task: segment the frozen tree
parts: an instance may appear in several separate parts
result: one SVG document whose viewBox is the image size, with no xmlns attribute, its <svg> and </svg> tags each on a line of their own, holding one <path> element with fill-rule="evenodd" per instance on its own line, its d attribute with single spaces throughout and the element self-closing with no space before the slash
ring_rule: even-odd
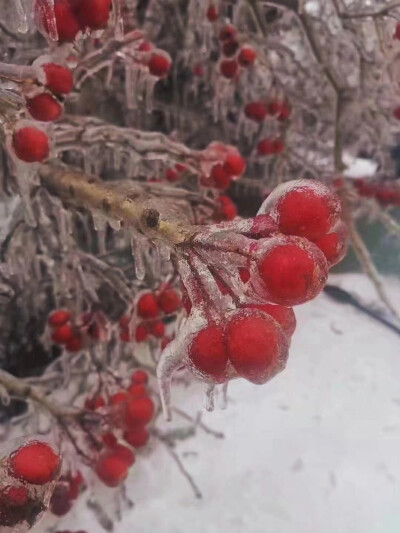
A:
<svg viewBox="0 0 400 533">
<path fill-rule="evenodd" d="M 296 321 L 292 307 L 316 297 L 326 282 L 329 269 L 344 257 L 348 240 L 394 321 L 399 319 L 355 224 L 363 215 L 380 219 L 391 233 L 400 235 L 392 210 L 400 205 L 400 190 L 391 153 L 399 123 L 397 58 L 400 38 L 400 1 L 328 0 L 1 0 L 0 116 L 2 136 L 1 171 L 2 244 L 1 249 L 0 395 L 3 406 L 3 437 L 6 442 L 0 475 L 0 527 L 7 531 L 27 531 L 48 508 L 57 517 L 67 513 L 83 489 L 105 530 L 113 523 L 92 493 L 100 482 L 118 492 L 117 509 L 130 504 L 122 483 L 150 437 L 164 444 L 199 498 L 200 492 L 173 449 L 174 438 L 184 438 L 179 432 L 162 433 L 156 425 L 162 410 L 168 420 L 173 414 L 189 422 L 188 437 L 198 428 L 220 436 L 170 401 L 172 379 L 204 381 L 206 409 L 213 410 L 215 389 L 225 398 L 229 380 L 240 377 L 261 385 L 283 370 Z M 378 170 L 372 179 L 349 180 L 345 164 L 359 155 L 375 161 Z M 42 435 L 36 439 L 12 440 L 26 434 Z"/>
</svg>

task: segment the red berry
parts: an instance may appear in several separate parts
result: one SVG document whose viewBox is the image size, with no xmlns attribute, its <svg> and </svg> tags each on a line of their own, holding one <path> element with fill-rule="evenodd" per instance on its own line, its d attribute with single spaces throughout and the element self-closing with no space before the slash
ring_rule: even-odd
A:
<svg viewBox="0 0 400 533">
<path fill-rule="evenodd" d="M 166 169 L 165 174 L 165 179 L 171 183 L 173 183 L 179 181 L 180 177 L 178 172 L 174 169 L 172 168 L 168 168 L 170 169 Z"/>
<path fill-rule="evenodd" d="M 70 0 L 56 0 L 54 7 L 54 14 L 55 16 L 59 42 L 69 42 L 73 41 L 78 33 L 81 29 L 78 21 L 74 13 Z M 48 24 L 45 15 L 43 19 L 44 28 L 49 32 Z"/>
<path fill-rule="evenodd" d="M 223 76 L 228 79 L 232 79 L 235 78 L 238 72 L 238 64 L 236 60 L 234 59 L 227 59 L 220 62 L 220 71 Z"/>
<path fill-rule="evenodd" d="M 105 406 L 105 401 L 103 397 L 99 395 L 96 395 L 90 398 L 86 398 L 85 402 L 84 407 L 89 410 L 96 410 L 100 408 Z"/>
<path fill-rule="evenodd" d="M 258 154 L 262 156 L 266 156 L 275 154 L 275 150 L 274 141 L 275 140 L 266 138 L 261 140 L 260 141 L 257 146 L 257 150 Z"/>
<path fill-rule="evenodd" d="M 274 303 L 290 306 L 303 303 L 315 297 L 320 291 L 326 281 L 327 275 L 326 262 L 318 248 L 307 241 L 300 242 L 300 240 L 295 243 L 279 243 L 272 245 L 258 262 L 258 270 L 266 288 L 270 299 Z"/>
<path fill-rule="evenodd" d="M 120 332 L 119 337 L 120 335 L 120 340 L 127 343 L 131 342 L 131 339 L 130 334 L 128 329 L 121 329 Z"/>
<path fill-rule="evenodd" d="M 134 398 L 128 399 L 126 404 L 125 417 L 125 421 L 128 428 L 137 426 L 141 426 L 150 422 L 154 412 L 154 404 L 150 397 L 140 397 L 138 398 Z"/>
<path fill-rule="evenodd" d="M 319 183 L 305 180 L 297 183 L 282 186 L 277 192 L 278 197 L 275 208 L 273 211 L 280 229 L 284 234 L 301 236 L 309 239 L 314 240 L 329 232 L 330 228 L 337 222 L 340 212 L 340 203 L 338 197 L 327 187 Z"/>
<path fill-rule="evenodd" d="M 118 405 L 127 401 L 129 396 L 127 391 L 123 390 L 116 393 L 112 395 L 109 399 L 109 405 L 113 406 Z"/>
<path fill-rule="evenodd" d="M 146 340 L 148 336 L 148 334 L 146 326 L 142 324 L 139 324 L 136 328 L 135 334 L 135 338 L 136 342 L 142 342 Z"/>
<path fill-rule="evenodd" d="M 128 468 L 129 466 L 125 460 L 118 453 L 110 452 L 100 458 L 95 466 L 95 471 L 97 475 L 104 484 L 109 487 L 116 487 L 124 481 L 128 474 Z"/>
<path fill-rule="evenodd" d="M 73 353 L 78 352 L 83 348 L 83 344 L 82 340 L 80 336 L 75 336 L 66 343 L 66 347 L 67 351 L 69 351 Z"/>
<path fill-rule="evenodd" d="M 165 332 L 165 327 L 164 323 L 160 320 L 158 320 L 154 322 L 149 324 L 149 333 L 155 337 L 157 338 L 161 338 L 164 336 Z"/>
<path fill-rule="evenodd" d="M 53 331 L 51 339 L 56 343 L 63 344 L 65 344 L 74 338 L 74 332 L 72 326 L 68 324 L 64 324 L 63 326 L 60 326 Z"/>
<path fill-rule="evenodd" d="M 148 373 L 143 370 L 137 370 L 135 371 L 134 371 L 131 377 L 131 382 L 134 384 L 147 384 L 148 382 Z"/>
<path fill-rule="evenodd" d="M 241 66 L 246 67 L 250 66 L 254 64 L 256 58 L 256 54 L 253 48 L 249 46 L 243 46 L 240 51 L 238 57 L 238 61 Z"/>
<path fill-rule="evenodd" d="M 277 117 L 279 121 L 283 121 L 288 119 L 290 117 L 291 111 L 290 107 L 285 103 L 282 103 L 281 109 L 279 114 L 278 117 Z"/>
<path fill-rule="evenodd" d="M 72 506 L 72 500 L 69 496 L 69 489 L 67 485 L 61 484 L 57 484 L 51 497 L 49 506 L 51 513 L 58 517 L 64 516 L 71 510 Z"/>
<path fill-rule="evenodd" d="M 247 306 L 247 308 L 257 309 L 269 315 L 275 319 L 280 325 L 287 336 L 291 337 L 295 331 L 296 325 L 296 318 L 294 312 L 292 308 L 274 304 L 254 304 Z"/>
<path fill-rule="evenodd" d="M 47 93 L 42 93 L 32 98 L 27 101 L 27 108 L 31 116 L 35 119 L 40 121 L 49 122 L 57 120 L 60 116 L 62 112 L 62 108 L 60 104 L 54 97 Z"/>
<path fill-rule="evenodd" d="M 156 318 L 159 313 L 159 308 L 156 296 L 152 293 L 143 293 L 140 297 L 137 303 L 137 310 L 138 314 L 141 318 L 148 319 Z"/>
<path fill-rule="evenodd" d="M 17 158 L 27 163 L 40 162 L 47 158 L 49 154 L 49 143 L 47 135 L 42 131 L 36 128 L 30 127 L 23 127 L 13 132 L 12 145 Z"/>
<path fill-rule="evenodd" d="M 247 104 L 244 109 L 245 114 L 247 118 L 256 122 L 263 122 L 267 114 L 267 109 L 265 104 L 261 101 L 255 101 Z"/>
<path fill-rule="evenodd" d="M 284 141 L 280 138 L 276 138 L 273 142 L 273 146 L 274 154 L 279 154 L 283 152 L 284 148 Z"/>
<path fill-rule="evenodd" d="M 196 370 L 207 377 L 211 377 L 217 381 L 223 380 L 225 370 L 227 365 L 228 359 L 225 347 L 224 338 L 224 331 L 220 326 L 208 325 L 197 333 L 194 337 L 189 348 L 188 355 L 189 359 L 195 370 Z"/>
<path fill-rule="evenodd" d="M 152 45 L 148 42 L 146 41 L 142 41 L 138 48 L 138 51 L 143 52 L 147 52 L 151 51 L 152 47 Z"/>
<path fill-rule="evenodd" d="M 135 456 L 133 452 L 127 447 L 121 444 L 117 444 L 113 446 L 113 453 L 116 453 L 128 466 L 132 466 L 134 464 L 135 460 Z"/>
<path fill-rule="evenodd" d="M 326 258 L 329 268 L 340 262 L 346 254 L 347 250 L 346 226 L 342 223 L 340 223 L 336 231 L 323 235 L 314 241 L 316 245 L 323 253 Z"/>
<path fill-rule="evenodd" d="M 207 10 L 206 15 L 207 19 L 211 22 L 215 22 L 218 18 L 219 15 L 217 7 L 213 4 L 210 4 Z"/>
<path fill-rule="evenodd" d="M 194 66 L 192 71 L 194 76 L 199 77 L 203 77 L 204 75 L 204 69 L 203 65 L 199 64 L 194 65 Z"/>
<path fill-rule="evenodd" d="M 114 448 L 117 444 L 117 441 L 118 443 L 116 436 L 112 433 L 110 432 L 103 435 L 102 436 L 102 440 L 105 445 L 110 448 Z"/>
<path fill-rule="evenodd" d="M 233 201 L 229 197 L 225 196 L 219 196 L 216 201 L 217 204 L 213 214 L 213 219 L 217 222 L 230 221 L 234 219 L 237 215 L 237 208 Z"/>
<path fill-rule="evenodd" d="M 237 41 L 233 40 L 228 40 L 223 43 L 222 48 L 222 52 L 224 56 L 229 57 L 233 57 L 236 53 L 239 47 L 239 43 Z"/>
<path fill-rule="evenodd" d="M 144 384 L 132 384 L 128 389 L 128 391 L 129 395 L 133 398 L 138 398 L 142 397 L 147 396 L 147 392 L 146 388 Z"/>
<path fill-rule="evenodd" d="M 226 331 L 226 341 L 228 358 L 239 375 L 254 383 L 263 383 L 275 373 L 278 367 L 284 366 L 280 358 L 287 348 L 282 330 L 272 318 L 258 311 L 249 311 L 245 310 L 235 314 L 228 324 Z"/>
<path fill-rule="evenodd" d="M 124 432 L 123 437 L 126 442 L 135 448 L 140 448 L 147 444 L 149 438 L 149 434 L 145 427 L 137 427 L 130 430 Z"/>
<path fill-rule="evenodd" d="M 46 443 L 37 441 L 31 441 L 20 448 L 11 454 L 8 460 L 9 472 L 11 476 L 19 479 L 25 482 L 36 485 L 43 485 L 55 480 L 59 469 L 61 461 L 59 456 L 55 453 L 52 447 Z"/>
<path fill-rule="evenodd" d="M 226 172 L 231 176 L 239 176 L 244 173 L 246 167 L 246 163 L 244 159 L 237 150 L 232 149 L 227 155 L 225 159 L 223 168 L 225 172 Z"/>
<path fill-rule="evenodd" d="M 229 187 L 231 180 L 231 175 L 225 171 L 223 164 L 217 163 L 212 167 L 210 177 L 214 186 L 220 190 L 223 190 Z"/>
<path fill-rule="evenodd" d="M 398 120 L 400 120 L 400 106 L 396 108 L 395 108 L 393 112 L 393 116 Z"/>
<path fill-rule="evenodd" d="M 69 474 L 67 478 L 69 483 L 69 487 L 68 494 L 69 498 L 73 499 L 73 500 L 77 498 L 79 496 L 81 489 L 84 485 L 84 480 L 82 475 L 80 471 L 77 471 L 75 475 Z"/>
<path fill-rule="evenodd" d="M 119 326 L 123 329 L 129 329 L 131 320 L 131 317 L 126 315 L 123 315 L 119 320 Z"/>
<path fill-rule="evenodd" d="M 27 505 L 29 500 L 29 494 L 27 489 L 23 486 L 7 486 L 1 489 L 0 496 L 1 500 L 6 500 L 7 506 L 18 507 L 23 507 Z M 0 512 L 0 520 L 1 518 L 1 510 Z M 0 505 L 1 508 L 1 502 Z"/>
<path fill-rule="evenodd" d="M 393 36 L 394 39 L 399 40 L 400 40 L 400 23 L 399 21 L 396 25 L 395 32 Z"/>
<path fill-rule="evenodd" d="M 68 311 L 64 310 L 59 310 L 52 312 L 49 316 L 48 320 L 48 324 L 52 327 L 56 327 L 61 326 L 68 322 L 70 319 L 70 314 Z"/>
<path fill-rule="evenodd" d="M 220 31 L 219 38 L 222 41 L 229 41 L 233 40 L 236 34 L 236 30 L 234 26 L 233 26 L 229 24 L 223 27 Z"/>
<path fill-rule="evenodd" d="M 182 305 L 181 298 L 178 292 L 173 289 L 164 289 L 160 294 L 158 300 L 159 305 L 161 309 L 164 313 L 169 314 L 173 313 L 179 310 Z"/>
<path fill-rule="evenodd" d="M 150 58 L 148 65 L 149 70 L 151 74 L 155 76 L 160 78 L 166 76 L 170 69 L 171 64 L 169 59 L 163 55 L 159 54 L 153 53 Z"/>
<path fill-rule="evenodd" d="M 55 94 L 67 94 L 72 91 L 73 85 L 73 77 L 71 71 L 67 68 L 57 64 L 53 63 L 48 63 L 43 66 L 46 78 L 45 86 L 51 91 Z"/>
<path fill-rule="evenodd" d="M 93 30 L 105 28 L 108 22 L 111 3 L 111 0 L 85 0 L 78 3 L 75 9 L 76 16 L 79 22 L 82 27 L 88 27 Z"/>
</svg>

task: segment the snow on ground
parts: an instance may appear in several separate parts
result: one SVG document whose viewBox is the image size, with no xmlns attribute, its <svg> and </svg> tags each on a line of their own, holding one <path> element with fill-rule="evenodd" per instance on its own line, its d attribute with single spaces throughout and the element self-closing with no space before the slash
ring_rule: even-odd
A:
<svg viewBox="0 0 400 533">
<path fill-rule="evenodd" d="M 229 390 L 230 402 L 227 409 L 204 414 L 203 421 L 226 434 L 222 441 L 200 432 L 195 437 L 179 443 L 176 450 L 203 493 L 203 500 L 195 499 L 187 482 L 162 446 L 158 443 L 152 453 L 137 462 L 129 482 L 129 494 L 136 506 L 114 525 L 116 533 L 395 533 L 400 532 L 400 337 L 350 306 L 340 305 L 322 294 L 317 300 L 297 309 L 298 327 L 293 340 L 287 369 L 266 386 L 254 386 L 241 380 L 232 383 Z M 103 532 L 83 503 L 59 525 L 59 529 L 85 529 L 90 533 Z M 359 275 L 331 276 L 330 281 L 373 301 L 375 297 L 367 279 Z M 195 414 L 202 401 L 200 387 L 174 388 L 174 398 L 177 405 Z M 400 285 L 394 281 L 390 284 L 393 300 L 400 306 Z M 43 524 L 34 529 L 35 533 L 45 531 Z"/>
</svg>

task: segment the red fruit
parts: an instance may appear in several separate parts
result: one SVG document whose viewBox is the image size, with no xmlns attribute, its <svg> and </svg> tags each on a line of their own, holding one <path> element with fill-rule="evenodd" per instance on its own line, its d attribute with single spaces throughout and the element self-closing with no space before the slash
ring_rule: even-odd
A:
<svg viewBox="0 0 400 533">
<path fill-rule="evenodd" d="M 275 150 L 274 141 L 273 139 L 266 139 L 268 138 L 260 140 L 260 141 L 257 146 L 257 150 L 258 154 L 262 156 L 266 155 L 266 156 L 275 154 Z"/>
<path fill-rule="evenodd" d="M 51 91 L 55 94 L 67 94 L 72 91 L 73 85 L 73 77 L 71 71 L 67 68 L 57 64 L 53 63 L 48 63 L 43 66 L 46 78 L 45 86 Z"/>
<path fill-rule="evenodd" d="M 112 451 L 100 458 L 95 466 L 95 471 L 100 480 L 108 487 L 116 487 L 124 481 L 127 476 L 129 466 L 125 460 L 119 454 Z"/>
<path fill-rule="evenodd" d="M 54 7 L 54 12 L 55 16 L 59 42 L 72 42 L 81 29 L 78 21 L 74 13 L 70 0 L 56 0 Z M 48 24 L 45 15 L 43 21 L 44 28 L 49 32 Z"/>
<path fill-rule="evenodd" d="M 243 283 L 247 283 L 249 281 L 250 277 L 250 271 L 246 268 L 244 267 L 240 267 L 239 270 L 239 276 L 241 280 Z"/>
<path fill-rule="evenodd" d="M 238 57 L 238 61 L 241 66 L 246 67 L 250 66 L 254 64 L 256 58 L 256 54 L 253 48 L 249 46 L 243 46 L 240 51 Z"/>
<path fill-rule="evenodd" d="M 194 66 L 192 71 L 194 76 L 199 77 L 205 76 L 204 75 L 204 69 L 203 65 L 199 64 L 198 64 Z"/>
<path fill-rule="evenodd" d="M 18 507 L 22 507 L 28 504 L 29 499 L 29 495 L 28 491 L 25 487 L 21 486 L 6 486 L 5 488 L 1 489 L 0 494 L 0 499 L 6 501 L 7 506 Z"/>
<path fill-rule="evenodd" d="M 47 135 L 42 131 L 36 128 L 30 127 L 23 127 L 13 132 L 12 145 L 17 158 L 27 163 L 40 162 L 47 158 L 49 154 L 49 143 Z"/>
<path fill-rule="evenodd" d="M 340 203 L 338 198 L 329 188 L 318 183 L 303 181 L 296 184 L 287 186 L 287 191 L 283 192 L 278 199 L 276 205 L 274 212 L 281 232 L 288 235 L 298 235 L 309 239 L 314 240 L 329 232 L 330 228 L 337 222 L 340 212 Z"/>
<path fill-rule="evenodd" d="M 399 21 L 396 25 L 395 32 L 393 36 L 393 39 L 400 40 L 400 23 Z"/>
<path fill-rule="evenodd" d="M 289 118 L 290 114 L 290 109 L 288 105 L 284 102 L 276 100 L 270 102 L 268 106 L 268 110 L 269 114 L 280 120 L 285 120 Z"/>
<path fill-rule="evenodd" d="M 110 448 L 114 448 L 117 444 L 117 441 L 118 443 L 116 436 L 112 433 L 110 432 L 103 435 L 102 436 L 102 440 L 105 445 Z"/>
<path fill-rule="evenodd" d="M 234 219 L 237 215 L 237 208 L 233 201 L 229 197 L 225 196 L 219 196 L 216 201 L 217 204 L 213 214 L 213 219 L 217 222 L 230 221 Z"/>
<path fill-rule="evenodd" d="M 320 249 L 326 258 L 329 267 L 331 267 L 338 263 L 343 259 L 346 254 L 347 250 L 346 227 L 342 222 L 336 231 L 330 233 L 322 236 L 318 238 L 315 242 L 316 246 Z"/>
<path fill-rule="evenodd" d="M 149 70 L 151 74 L 159 78 L 164 77 L 168 74 L 171 64 L 169 59 L 163 55 L 159 54 L 153 53 L 150 58 L 148 65 Z"/>
<path fill-rule="evenodd" d="M 188 355 L 190 361 L 194 368 L 203 375 L 213 378 L 216 381 L 222 381 L 228 360 L 224 339 L 224 332 L 222 328 L 214 325 L 208 325 L 198 332 L 194 337 L 189 348 Z"/>
<path fill-rule="evenodd" d="M 215 187 L 221 190 L 223 190 L 229 187 L 231 180 L 231 175 L 225 171 L 224 166 L 220 162 L 212 167 L 210 177 Z"/>
<path fill-rule="evenodd" d="M 280 325 L 287 336 L 291 337 L 295 331 L 296 325 L 296 318 L 294 312 L 292 308 L 274 304 L 253 304 L 246 307 L 256 309 L 257 309 L 269 315 L 277 321 Z"/>
<path fill-rule="evenodd" d="M 149 434 L 145 427 L 138 427 L 124 432 L 123 437 L 126 442 L 135 448 L 140 448 L 147 444 L 149 438 Z"/>
<path fill-rule="evenodd" d="M 120 332 L 119 337 L 120 335 L 120 340 L 123 342 L 129 343 L 131 340 L 130 334 L 128 329 L 121 329 Z"/>
<path fill-rule="evenodd" d="M 283 121 L 288 119 L 290 117 L 291 111 L 290 107 L 285 103 L 283 103 L 282 106 L 281 110 L 278 117 L 277 117 L 279 121 Z"/>
<path fill-rule="evenodd" d="M 267 109 L 265 104 L 261 101 L 255 101 L 247 104 L 244 109 L 245 114 L 247 118 L 256 122 L 263 122 L 267 114 Z"/>
<path fill-rule="evenodd" d="M 54 97 L 47 93 L 42 93 L 32 98 L 27 101 L 27 108 L 31 116 L 35 119 L 40 121 L 49 122 L 57 120 L 60 116 L 62 112 L 62 108 L 60 104 Z"/>
<path fill-rule="evenodd" d="M 213 4 L 210 4 L 207 10 L 206 15 L 207 19 L 211 22 L 215 22 L 218 18 L 219 15 L 217 7 Z"/>
<path fill-rule="evenodd" d="M 164 336 L 165 332 L 165 327 L 164 323 L 160 320 L 157 321 L 150 324 L 149 325 L 149 333 L 155 337 L 157 338 L 161 338 Z"/>
<path fill-rule="evenodd" d="M 36 485 L 43 485 L 55 480 L 61 463 L 60 457 L 56 454 L 51 446 L 46 443 L 37 441 L 31 441 L 12 453 L 8 459 L 8 466 L 10 475 L 25 482 Z"/>
<path fill-rule="evenodd" d="M 138 314 L 141 318 L 148 319 L 156 318 L 159 313 L 159 308 L 156 296 L 152 293 L 143 293 L 140 297 L 137 303 L 137 310 Z"/>
<path fill-rule="evenodd" d="M 220 31 L 219 38 L 222 41 L 229 41 L 233 40 L 236 34 L 236 28 L 229 24 L 223 27 Z"/>
<path fill-rule="evenodd" d="M 181 298 L 178 292 L 173 289 L 166 289 L 159 294 L 158 302 L 161 309 L 164 313 L 169 314 L 173 313 L 179 310 L 182 305 Z"/>
<path fill-rule="evenodd" d="M 59 517 L 64 516 L 71 510 L 72 506 L 72 500 L 69 496 L 69 488 L 64 484 L 57 484 L 51 497 L 49 506 L 50 510 L 55 516 Z"/>
<path fill-rule="evenodd" d="M 246 163 L 243 157 L 236 150 L 232 150 L 228 154 L 225 159 L 223 168 L 225 172 L 232 176 L 237 176 L 242 175 L 246 168 Z"/>
<path fill-rule="evenodd" d="M 109 405 L 113 406 L 118 405 L 127 401 L 129 396 L 127 391 L 123 390 L 125 391 L 120 391 L 112 395 L 109 399 Z"/>
<path fill-rule="evenodd" d="M 165 179 L 171 183 L 173 183 L 179 181 L 180 177 L 178 172 L 175 169 L 171 168 L 170 168 L 165 171 Z"/>
<path fill-rule="evenodd" d="M 236 53 L 239 47 L 239 43 L 237 41 L 233 40 L 228 40 L 223 43 L 222 48 L 222 52 L 224 56 L 229 57 L 233 57 Z"/>
<path fill-rule="evenodd" d="M 127 401 L 125 413 L 125 421 L 128 428 L 137 426 L 141 426 L 150 422 L 154 412 L 154 404 L 152 400 L 148 397 L 141 397 L 139 398 L 132 398 Z"/>
<path fill-rule="evenodd" d="M 283 152 L 284 148 L 284 141 L 280 138 L 278 138 L 273 141 L 273 146 L 274 154 L 279 154 Z"/>
<path fill-rule="evenodd" d="M 76 16 L 80 24 L 83 28 L 88 27 L 93 30 L 105 28 L 108 22 L 111 3 L 111 0 L 84 0 L 77 3 L 75 10 Z"/>
<path fill-rule="evenodd" d="M 148 334 L 146 326 L 142 324 L 139 324 L 136 328 L 135 334 L 135 338 L 136 342 L 142 342 L 146 340 L 148 336 Z"/>
<path fill-rule="evenodd" d="M 70 474 L 67 478 L 67 479 L 69 483 L 68 496 L 70 499 L 75 500 L 79 496 L 81 489 L 82 488 L 84 484 L 84 480 L 82 475 L 80 471 L 76 471 L 78 472 L 74 475 Z"/>
<path fill-rule="evenodd" d="M 130 316 L 124 315 L 119 319 L 119 326 L 123 329 L 129 329 L 130 324 L 131 320 Z"/>
<path fill-rule="evenodd" d="M 278 367 L 283 366 L 281 360 L 282 354 L 287 348 L 282 330 L 272 318 L 258 311 L 240 311 L 228 323 L 226 331 L 226 343 L 229 360 L 239 375 L 256 384 L 263 383 L 275 373 Z"/>
<path fill-rule="evenodd" d="M 56 327 L 61 326 L 68 322 L 70 319 L 70 314 L 68 311 L 64 310 L 59 310 L 52 312 L 49 316 L 48 320 L 48 324 L 52 327 Z"/>
<path fill-rule="evenodd" d="M 232 59 L 227 59 L 220 62 L 220 71 L 223 76 L 228 79 L 232 79 L 235 78 L 238 72 L 238 64 L 236 60 Z"/>
<path fill-rule="evenodd" d="M 305 241 L 296 243 L 278 244 L 270 248 L 258 262 L 258 270 L 266 288 L 270 299 L 274 303 L 289 306 L 301 304 L 313 298 L 320 292 L 327 278 L 326 262 L 318 248 Z"/>
<path fill-rule="evenodd" d="M 127 447 L 121 444 L 117 444 L 113 446 L 113 453 L 116 453 L 128 466 L 132 466 L 134 464 L 135 460 L 135 456 L 133 452 Z"/>
<path fill-rule="evenodd" d="M 80 336 L 76 336 L 69 340 L 66 344 L 66 349 L 71 352 L 73 353 L 78 352 L 83 348 L 83 344 L 82 340 Z"/>
<path fill-rule="evenodd" d="M 135 371 L 134 371 L 131 377 L 131 382 L 134 384 L 147 384 L 148 382 L 148 374 L 143 370 L 137 370 Z"/>
<path fill-rule="evenodd" d="M 85 401 L 84 407 L 89 410 L 96 410 L 104 406 L 105 406 L 105 401 L 103 397 L 99 395 L 96 395 L 90 398 L 86 398 Z"/>
<path fill-rule="evenodd" d="M 133 398 L 138 398 L 142 397 L 147 396 L 147 392 L 146 388 L 144 384 L 132 384 L 128 389 L 128 391 L 129 395 Z"/>
<path fill-rule="evenodd" d="M 63 344 L 65 344 L 74 338 L 74 332 L 72 327 L 68 324 L 64 324 L 64 325 L 57 328 L 53 331 L 51 339 L 56 343 Z"/>
<path fill-rule="evenodd" d="M 393 112 L 393 116 L 398 120 L 400 120 L 400 106 L 396 108 L 395 108 Z"/>
</svg>

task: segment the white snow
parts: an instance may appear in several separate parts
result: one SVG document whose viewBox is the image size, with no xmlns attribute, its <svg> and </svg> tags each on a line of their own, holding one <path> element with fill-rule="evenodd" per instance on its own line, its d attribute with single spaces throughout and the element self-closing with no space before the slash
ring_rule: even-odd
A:
<svg viewBox="0 0 400 533">
<path fill-rule="evenodd" d="M 140 457 L 129 480 L 129 495 L 135 502 L 134 509 L 124 514 L 122 521 L 115 524 L 116 533 L 398 533 L 400 529 L 400 337 L 350 306 L 340 305 L 322 294 L 318 299 L 297 309 L 298 327 L 293 340 L 287 369 L 266 386 L 254 386 L 240 379 L 230 385 L 228 410 L 204 413 L 202 421 L 225 433 L 225 440 L 219 440 L 200 432 L 193 438 L 178 443 L 176 450 L 203 493 L 203 500 L 195 500 L 190 488 L 161 444 L 157 444 L 150 454 Z M 77 509 L 60 523 L 59 529 L 86 530 L 90 533 L 99 533 L 103 531 L 86 508 L 83 497 Z M 365 276 L 348 274 L 344 276 L 331 276 L 330 281 L 357 293 L 365 300 L 375 301 L 374 292 Z M 175 387 L 172 394 L 175 404 L 195 414 L 202 402 L 200 387 Z M 400 284 L 389 280 L 393 301 L 400 302 Z M 34 529 L 35 533 L 45 531 L 43 524 Z"/>
</svg>

